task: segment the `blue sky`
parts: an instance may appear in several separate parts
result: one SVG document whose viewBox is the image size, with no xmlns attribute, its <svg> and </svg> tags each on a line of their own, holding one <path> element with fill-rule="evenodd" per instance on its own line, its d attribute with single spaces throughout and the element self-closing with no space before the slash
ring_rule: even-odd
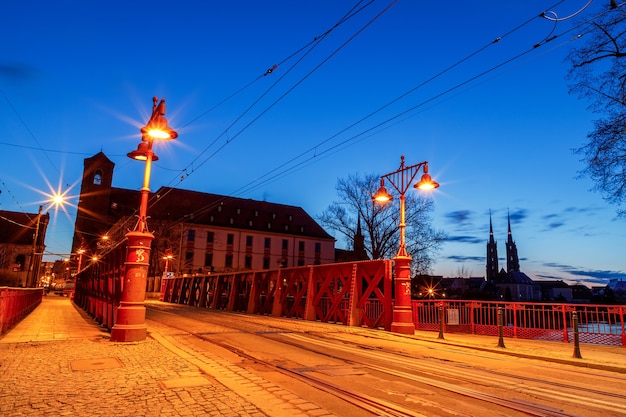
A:
<svg viewBox="0 0 626 417">
<path fill-rule="evenodd" d="M 624 222 L 578 172 L 584 167 L 572 150 L 583 145 L 594 120 L 585 103 L 567 93 L 565 55 L 575 43 L 574 19 L 570 19 L 587 1 L 521 1 L 448 2 L 324 0 L 312 2 L 287 1 L 169 2 L 164 1 L 94 2 L 38 1 L 5 3 L 0 18 L 0 209 L 36 213 L 44 193 L 59 190 L 77 198 L 84 160 L 102 150 L 116 165 L 114 186 L 139 190 L 144 166 L 125 156 L 139 144 L 139 129 L 147 121 L 154 96 L 166 97 L 168 121 L 180 133 L 177 141 L 155 145 L 159 160 L 154 165 L 150 189 L 164 185 L 299 206 L 317 217 L 335 198 L 336 179 L 357 173 L 388 173 L 398 168 L 402 154 L 409 165 L 428 160 L 431 175 L 442 185 L 435 193 L 434 226 L 449 235 L 431 272 L 452 277 L 461 271 L 483 277 L 490 211 L 500 256 L 504 256 L 509 212 L 522 270 L 535 279 L 558 279 L 595 285 L 626 276 Z M 68 206 L 68 214 L 49 208 L 52 218 L 46 241 L 50 259 L 59 259 L 70 250 L 75 208 Z M 594 2 L 576 18 L 588 18 L 609 2 Z M 357 14 L 343 19 L 356 5 Z M 551 19 L 538 17 L 544 10 Z"/>
</svg>

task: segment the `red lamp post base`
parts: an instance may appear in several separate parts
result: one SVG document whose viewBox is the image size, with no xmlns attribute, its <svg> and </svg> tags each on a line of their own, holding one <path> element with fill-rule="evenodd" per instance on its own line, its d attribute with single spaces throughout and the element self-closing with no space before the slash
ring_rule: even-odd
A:
<svg viewBox="0 0 626 417">
<path fill-rule="evenodd" d="M 145 340 L 147 335 L 147 327 L 145 324 L 141 325 L 121 325 L 117 324 L 112 328 L 111 335 L 111 341 L 116 342 L 136 342 Z M 145 309 L 144 311 L 144 317 L 145 315 Z M 119 315 L 119 309 L 118 312 Z"/>
<path fill-rule="evenodd" d="M 154 237 L 152 233 L 148 232 L 131 231 L 125 235 L 128 241 L 127 248 L 127 259 L 125 263 L 125 273 L 120 304 L 118 308 L 115 323 L 111 331 L 111 342 L 133 342 L 145 340 L 147 333 L 147 328 L 145 322 L 145 293 L 147 273 L 149 262 L 151 243 Z"/>
<path fill-rule="evenodd" d="M 391 326 L 391 331 L 395 333 L 414 335 L 415 329 L 413 321 L 411 299 L 411 291 L 410 270 L 411 256 L 397 256 L 393 258 L 395 265 L 394 267 L 395 275 L 394 279 L 395 301 L 393 309 L 393 320 Z"/>
</svg>

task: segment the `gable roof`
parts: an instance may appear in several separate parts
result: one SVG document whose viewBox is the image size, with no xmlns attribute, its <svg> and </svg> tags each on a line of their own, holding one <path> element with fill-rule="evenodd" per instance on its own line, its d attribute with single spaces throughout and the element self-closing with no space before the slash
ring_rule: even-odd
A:
<svg viewBox="0 0 626 417">
<path fill-rule="evenodd" d="M 162 187 L 151 196 L 148 211 L 149 216 L 155 219 L 246 230 L 313 237 L 326 240 L 336 240 L 325 231 L 307 212 L 300 207 L 262 201 L 232 197 L 168 187 Z"/>
</svg>

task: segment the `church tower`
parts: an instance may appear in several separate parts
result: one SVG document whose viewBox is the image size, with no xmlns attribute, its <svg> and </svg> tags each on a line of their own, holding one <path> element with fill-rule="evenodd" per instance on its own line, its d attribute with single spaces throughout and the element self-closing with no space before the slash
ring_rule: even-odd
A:
<svg viewBox="0 0 626 417">
<path fill-rule="evenodd" d="M 354 243 L 353 248 L 356 260 L 368 260 L 369 258 L 367 255 L 365 247 L 365 239 L 362 233 L 360 216 L 360 214 L 358 218 L 357 229 L 354 238 Z"/>
<path fill-rule="evenodd" d="M 516 271 L 520 271 L 519 259 L 516 244 L 513 240 L 512 235 L 510 221 L 510 215 L 508 215 L 508 234 L 506 246 L 507 258 L 507 272 Z"/>
<path fill-rule="evenodd" d="M 487 257 L 486 274 L 486 278 L 488 282 L 495 280 L 499 271 L 498 267 L 497 243 L 494 239 L 492 224 L 491 213 L 490 215 L 490 236 L 489 241 L 486 246 L 487 248 Z"/>
<path fill-rule="evenodd" d="M 72 252 L 75 253 L 78 248 L 91 246 L 110 226 L 108 219 L 114 164 L 102 151 L 97 154 L 84 160 L 84 167 L 75 225 Z"/>
</svg>

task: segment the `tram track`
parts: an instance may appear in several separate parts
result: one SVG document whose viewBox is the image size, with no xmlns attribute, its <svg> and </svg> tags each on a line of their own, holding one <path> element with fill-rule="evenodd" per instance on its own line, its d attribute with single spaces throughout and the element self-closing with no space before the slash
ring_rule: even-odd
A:
<svg viewBox="0 0 626 417">
<path fill-rule="evenodd" d="M 331 395 L 335 396 L 375 415 L 400 416 L 419 416 L 423 414 L 383 399 L 363 394 L 312 375 L 308 367 L 286 366 L 271 360 L 264 359 L 223 341 L 216 340 L 215 334 L 238 333 L 246 333 L 278 343 L 286 344 L 293 348 L 317 355 L 321 355 L 380 374 L 385 374 L 392 378 L 425 385 L 475 401 L 487 403 L 525 415 L 562 417 L 575 415 L 555 407 L 521 399 L 513 399 L 458 385 L 459 376 L 430 364 L 430 368 L 417 369 L 401 361 L 403 354 L 396 352 L 380 352 L 376 349 L 364 348 L 357 343 L 348 343 L 345 339 L 329 341 L 329 334 L 319 335 L 293 333 L 287 328 L 265 324 L 259 326 L 257 322 L 247 320 L 246 316 L 233 314 L 236 324 L 228 320 L 221 320 L 215 332 L 198 331 L 167 322 L 168 326 L 226 350 L 244 359 L 297 379 Z M 399 362 L 404 370 L 374 364 L 376 354 L 385 354 L 387 362 Z M 549 394 L 549 389 L 538 388 L 531 390 L 518 388 L 518 392 L 530 392 L 534 395 Z M 341 348 L 354 358 L 350 358 L 330 352 Z M 259 328 L 253 331 L 242 329 L 242 321 Z M 603 404 L 598 400 L 594 405 L 599 408 L 612 408 L 610 402 Z M 355 352 L 364 355 L 366 359 L 354 360 Z M 476 385 L 476 381 L 466 378 L 462 378 L 465 383 Z M 497 377 L 519 378 L 519 376 L 503 374 Z M 563 383 L 561 388 L 580 389 Z M 203 322 L 186 314 L 187 319 Z M 527 378 L 528 382 L 546 382 Z M 316 343 L 318 348 L 311 347 L 311 343 Z M 446 379 L 453 379 L 455 383 L 447 382 Z M 166 315 L 168 311 L 158 310 Z M 227 318 L 225 313 L 220 319 Z M 626 399 L 623 395 L 618 399 Z M 416 358 L 403 358 L 407 360 Z"/>
</svg>

